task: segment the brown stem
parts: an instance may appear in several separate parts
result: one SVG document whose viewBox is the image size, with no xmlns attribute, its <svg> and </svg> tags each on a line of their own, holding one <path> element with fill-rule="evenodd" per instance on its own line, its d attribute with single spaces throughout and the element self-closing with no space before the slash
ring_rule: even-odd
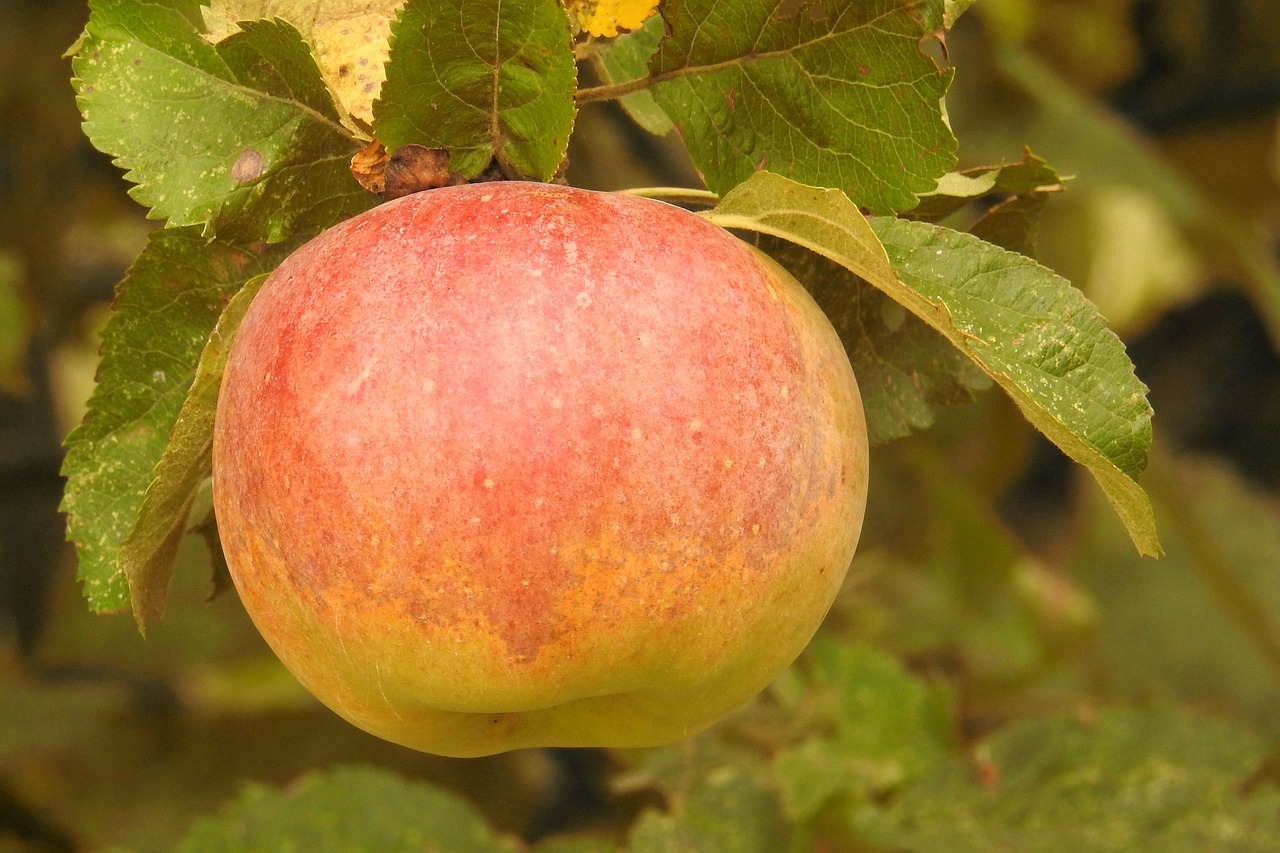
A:
<svg viewBox="0 0 1280 853">
<path fill-rule="evenodd" d="M 629 94 L 645 90 L 657 79 L 649 76 L 621 83 L 594 86 L 579 90 L 576 94 L 576 100 L 578 104 L 590 103 L 617 99 Z"/>
</svg>

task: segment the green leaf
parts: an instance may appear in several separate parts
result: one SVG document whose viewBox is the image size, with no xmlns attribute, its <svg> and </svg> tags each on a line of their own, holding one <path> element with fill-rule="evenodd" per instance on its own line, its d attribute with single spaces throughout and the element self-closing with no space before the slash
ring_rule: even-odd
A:
<svg viewBox="0 0 1280 853">
<path fill-rule="evenodd" d="M 1069 283 L 1029 259 L 940 226 L 889 218 L 868 221 L 841 192 L 804 186 L 776 175 L 761 172 L 732 192 L 706 217 L 724 227 L 757 231 L 786 239 L 820 254 L 864 278 L 944 335 L 1010 395 L 1028 420 L 1071 457 L 1089 469 L 1120 516 L 1140 553 L 1155 556 L 1160 550 L 1150 503 L 1136 482 L 1152 440 L 1149 405 L 1121 341 L 1107 327 L 1095 308 Z"/>
<path fill-rule="evenodd" d="M 1040 196 L 1014 196 L 992 208 L 967 229 L 970 234 L 984 241 L 1008 250 L 1032 257 L 1036 255 L 1036 229 L 1046 200 Z"/>
<path fill-rule="evenodd" d="M 359 147 L 344 126 L 306 44 L 291 25 L 279 20 L 244 22 L 240 31 L 213 46 L 200 34 L 198 3 L 119 0 L 93 0 L 89 21 L 73 61 L 78 104 L 84 117 L 84 130 L 96 147 L 111 155 L 135 185 L 129 193 L 171 226 L 204 225 L 206 234 L 278 241 L 296 232 L 314 232 L 368 206 L 373 198 L 362 191 L 349 172 L 349 158 Z"/>
<path fill-rule="evenodd" d="M 891 819 L 898 826 L 885 841 L 888 848 L 958 853 L 962 851 L 1139 851 L 1271 851 L 1280 835 L 1280 792 L 1266 785 L 1250 796 L 1241 792 L 1265 755 L 1261 744 L 1244 732 L 1167 707 L 1108 711 L 1091 723 L 1064 716 L 1019 723 L 997 734 L 977 750 L 977 769 L 958 765 L 909 790 L 893 805 Z"/>
<path fill-rule="evenodd" d="M 232 588 L 234 584 L 221 542 L 214 508 L 210 505 L 201 519 L 191 524 L 188 531 L 202 538 L 210 557 L 210 579 L 209 590 L 206 596 L 206 601 L 212 601 Z"/>
<path fill-rule="evenodd" d="M 90 605 L 97 610 L 121 610 L 129 605 L 129 590 L 119 551 L 135 526 L 144 498 L 190 390 L 201 352 L 227 302 L 248 280 L 272 267 L 271 260 L 222 241 L 205 241 L 197 228 L 157 230 L 118 288 L 113 315 L 105 328 L 97 383 L 84 423 L 69 435 L 63 471 L 68 480 L 63 506 L 68 518 L 68 537 L 76 543 L 80 561 L 79 576 Z"/>
<path fill-rule="evenodd" d="M 967 235 L 937 226 L 883 218 L 872 223 L 919 317 L 931 311 L 934 323 L 1008 393 L 1028 420 L 1070 457 L 1089 469 L 1122 519 L 1137 549 L 1149 557 L 1161 553 L 1150 502 L 1136 482 L 1152 443 L 1151 412 L 1144 385 L 1137 379 L 1122 342 L 1108 329 L 1098 310 L 1067 282 L 1031 260 Z"/>
<path fill-rule="evenodd" d="M 774 763 L 789 814 L 798 821 L 811 818 L 833 797 L 839 794 L 857 800 L 883 796 L 941 767 L 953 750 L 949 701 L 943 692 L 907 674 L 895 660 L 868 646 L 838 642 L 821 634 L 800 661 L 808 686 L 805 700 L 815 702 L 820 709 L 816 726 L 825 732 L 783 749 Z"/>
<path fill-rule="evenodd" d="M 460 798 L 427 784 L 409 781 L 386 770 L 355 767 L 310 773 L 284 791 L 251 782 L 224 816 L 199 820 L 176 850 L 180 853 L 211 853 L 253 850 L 270 851 L 343 851 L 347 853 L 383 853 L 437 851 L 452 853 L 516 853 L 517 844 L 491 830 L 474 808 Z"/>
<path fill-rule="evenodd" d="M 885 213 L 914 207 L 917 195 L 932 190 L 938 178 L 955 162 L 956 142 L 943 116 L 942 101 L 952 76 L 920 51 L 919 41 L 942 26 L 942 0 L 808 0 L 779 4 L 734 0 L 671 0 L 663 11 L 670 30 L 651 66 L 654 99 L 676 123 L 709 187 L 722 194 L 763 168 L 807 184 L 841 189 L 873 212 Z"/>
<path fill-rule="evenodd" d="M 671 810 L 666 813 L 650 810 L 643 814 L 633 827 L 628 837 L 629 853 L 680 853 L 694 850 L 706 853 L 781 853 L 790 847 L 793 830 L 784 816 L 777 792 L 763 785 L 755 773 L 733 764 L 722 764 L 704 769 L 693 778 L 687 788 L 678 794 Z"/>
<path fill-rule="evenodd" d="M 408 143 L 449 150 L 451 170 L 473 179 L 495 158 L 507 176 L 550 180 L 562 166 L 575 115 L 576 70 L 570 24 L 562 4 L 542 0 L 482 0 L 408 0 L 392 27 L 391 50 L 380 98 L 374 105 L 375 135 L 391 150 Z"/>
<path fill-rule="evenodd" d="M 201 354 L 189 392 L 180 409 L 165 448 L 144 495 L 134 526 L 122 543 L 119 561 L 128 581 L 134 616 L 145 634 L 146 620 L 163 616 L 164 600 L 172 572 L 178 546 L 184 534 L 192 504 L 201 481 L 210 475 L 214 419 L 222 375 L 232 338 L 253 298 L 269 276 L 264 274 L 251 279 L 230 301 L 219 318 Z"/>
<path fill-rule="evenodd" d="M 605 84 L 623 83 L 647 77 L 649 63 L 664 34 L 664 20 L 659 14 L 650 17 L 640 29 L 622 34 L 611 40 L 599 43 L 596 48 L 597 69 Z M 645 130 L 659 136 L 668 134 L 674 126 L 670 118 L 657 103 L 650 91 L 643 90 L 622 96 L 619 100 L 625 111 Z"/>
<path fill-rule="evenodd" d="M 945 174 L 934 191 L 921 197 L 921 203 L 908 214 L 907 218 L 928 221 L 943 221 L 957 212 L 980 201 L 987 202 L 987 209 L 963 228 L 986 241 L 1022 254 L 1035 255 L 1035 227 L 1048 196 L 1062 191 L 1065 179 L 1043 159 L 1026 150 L 1021 161 L 996 167 L 979 167 Z"/>
<path fill-rule="evenodd" d="M 647 809 L 632 826 L 626 849 L 632 853 L 662 851 L 766 851 L 780 853 L 814 849 L 805 843 L 804 831 L 788 824 L 778 788 L 771 778 L 766 756 L 752 746 L 753 738 L 743 734 L 752 730 L 750 708 L 707 733 L 666 747 L 622 753 L 622 760 L 635 762 L 626 773 L 613 777 L 612 786 L 617 793 L 633 795 L 640 790 L 661 796 L 665 807 Z"/>
<path fill-rule="evenodd" d="M 841 265 L 786 240 L 764 236 L 759 245 L 806 286 L 838 332 L 855 371 L 866 415 L 869 440 L 876 446 L 931 426 L 938 408 L 972 401 L 975 391 L 989 387 L 989 379 L 942 335 L 878 290 Z"/>
</svg>

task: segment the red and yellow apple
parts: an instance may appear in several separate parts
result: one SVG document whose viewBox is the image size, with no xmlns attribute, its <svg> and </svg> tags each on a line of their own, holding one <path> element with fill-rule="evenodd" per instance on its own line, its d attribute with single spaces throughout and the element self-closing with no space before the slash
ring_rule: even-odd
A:
<svg viewBox="0 0 1280 853">
<path fill-rule="evenodd" d="M 867 436 L 856 381 L 836 332 L 800 284 L 754 248 L 690 212 L 657 201 L 535 183 L 488 183 L 428 191 L 387 203 L 339 225 L 299 249 L 270 276 L 236 332 L 221 389 L 214 442 L 214 494 L 221 539 L 239 595 L 264 637 L 297 678 L 336 713 L 382 738 L 433 753 L 468 757 L 528 746 L 640 746 L 670 742 L 701 730 L 757 693 L 798 655 L 824 617 L 844 576 L 859 537 L 867 485 Z"/>
</svg>

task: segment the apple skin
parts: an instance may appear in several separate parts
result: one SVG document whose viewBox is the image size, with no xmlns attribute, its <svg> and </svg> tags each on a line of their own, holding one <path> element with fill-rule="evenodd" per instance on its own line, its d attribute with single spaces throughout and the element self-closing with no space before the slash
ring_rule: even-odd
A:
<svg viewBox="0 0 1280 853">
<path fill-rule="evenodd" d="M 858 543 L 868 474 L 866 426 L 855 378 L 838 336 L 802 286 L 763 254 L 692 213 L 658 201 L 515 181 L 437 189 L 389 202 L 330 229 L 292 254 L 266 282 L 236 333 L 222 382 L 213 447 L 214 497 L 223 548 L 244 606 L 275 653 L 311 692 L 351 723 L 390 741 L 440 755 L 475 756 L 532 746 L 646 746 L 672 742 L 703 729 L 756 694 L 800 653 L 829 609 Z"/>
</svg>

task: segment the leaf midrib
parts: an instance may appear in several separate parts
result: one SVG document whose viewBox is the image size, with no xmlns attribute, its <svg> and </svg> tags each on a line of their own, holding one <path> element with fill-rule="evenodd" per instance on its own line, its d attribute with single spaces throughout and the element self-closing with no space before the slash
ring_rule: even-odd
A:
<svg viewBox="0 0 1280 853">
<path fill-rule="evenodd" d="M 149 52 L 176 66 L 187 69 L 196 75 L 214 80 L 233 90 L 244 94 L 255 100 L 276 103 L 294 108 L 335 131 L 344 138 L 354 140 L 349 130 L 339 122 L 330 118 L 295 98 L 284 97 L 250 87 L 236 80 L 230 80 L 179 58 L 129 33 L 139 48 Z M 214 45 L 213 52 L 221 64 L 230 74 L 235 74 Z M 107 41 L 106 37 L 98 36 L 97 40 L 101 43 Z M 328 89 L 321 79 L 321 85 Z"/>
</svg>

